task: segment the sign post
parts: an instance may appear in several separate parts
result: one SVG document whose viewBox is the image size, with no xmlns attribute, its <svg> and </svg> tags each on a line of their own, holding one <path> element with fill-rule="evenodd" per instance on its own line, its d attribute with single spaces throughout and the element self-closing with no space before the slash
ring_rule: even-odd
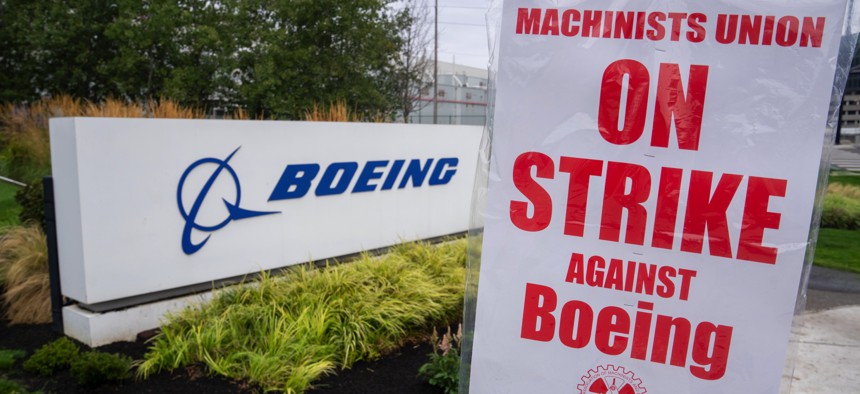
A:
<svg viewBox="0 0 860 394">
<path fill-rule="evenodd" d="M 630 2 L 505 0 L 502 13 L 496 106 L 469 387 L 472 393 L 778 393 L 809 239 L 826 130 L 836 118 L 831 104 L 846 1 L 644 1 Z"/>
</svg>

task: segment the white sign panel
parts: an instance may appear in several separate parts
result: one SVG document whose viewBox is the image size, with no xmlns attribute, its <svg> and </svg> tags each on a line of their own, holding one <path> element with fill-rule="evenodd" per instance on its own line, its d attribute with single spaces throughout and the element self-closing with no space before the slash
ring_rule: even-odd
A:
<svg viewBox="0 0 860 394">
<path fill-rule="evenodd" d="M 806 249 L 846 1 L 533 1 L 511 0 L 504 3 L 491 166 L 470 383 L 472 393 L 777 393 Z"/>
<path fill-rule="evenodd" d="M 393 245 L 403 241 L 429 238 L 465 231 L 467 226 L 481 127 L 287 122 L 73 118 L 51 119 L 51 141 L 56 201 L 61 280 L 64 295 L 82 303 L 93 304 L 145 294 Z"/>
</svg>

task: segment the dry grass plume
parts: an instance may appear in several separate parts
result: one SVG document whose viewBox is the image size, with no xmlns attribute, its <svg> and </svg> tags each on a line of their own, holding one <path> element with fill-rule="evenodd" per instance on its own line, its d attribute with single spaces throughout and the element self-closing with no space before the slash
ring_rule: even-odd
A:
<svg viewBox="0 0 860 394">
<path fill-rule="evenodd" d="M 6 310 L 6 316 L 12 324 L 34 324 L 47 323 L 51 321 L 50 297 L 50 289 L 48 271 L 48 261 L 45 235 L 38 225 L 14 227 L 0 237 L 0 283 L 4 284 L 5 291 L 1 298 Z"/>
<path fill-rule="evenodd" d="M 327 106 L 314 104 L 310 110 L 306 111 L 305 120 L 309 121 L 328 122 L 349 122 L 355 120 L 355 116 L 348 108 L 345 101 L 341 100 L 337 100 L 337 101 Z"/>
<path fill-rule="evenodd" d="M 109 98 L 101 102 L 92 102 L 78 99 L 65 95 L 60 95 L 25 104 L 8 103 L 0 105 L 0 146 L 4 146 L 10 161 L 6 176 L 25 180 L 36 179 L 49 172 L 50 164 L 50 155 L 48 125 L 50 117 L 119 117 L 124 118 L 135 117 L 198 119 L 204 118 L 204 112 L 200 109 L 183 107 L 177 103 L 168 99 L 150 100 L 144 105 L 117 99 Z"/>
<path fill-rule="evenodd" d="M 833 183 L 828 185 L 827 195 L 836 195 L 845 197 L 853 199 L 860 201 L 860 187 L 851 185 Z"/>
<path fill-rule="evenodd" d="M 386 115 L 380 113 L 374 115 L 364 116 L 349 108 L 344 100 L 339 99 L 327 106 L 323 105 L 314 104 L 311 109 L 305 112 L 305 121 L 332 122 L 361 122 L 382 123 L 387 121 Z"/>
<path fill-rule="evenodd" d="M 148 103 L 145 108 L 148 117 L 156 118 L 179 119 L 201 119 L 205 117 L 204 113 L 201 109 L 197 108 L 184 107 L 173 101 L 166 99 L 161 99 L 159 100 L 153 100 Z"/>
</svg>

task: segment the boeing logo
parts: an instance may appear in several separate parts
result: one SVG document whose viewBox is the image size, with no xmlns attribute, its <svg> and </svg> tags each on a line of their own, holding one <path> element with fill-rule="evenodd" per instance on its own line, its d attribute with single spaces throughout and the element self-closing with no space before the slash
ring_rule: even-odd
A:
<svg viewBox="0 0 860 394">
<path fill-rule="evenodd" d="M 215 158 L 203 158 L 191 164 L 185 171 L 180 179 L 177 192 L 177 201 L 180 212 L 185 221 L 182 237 L 182 246 L 183 252 L 189 255 L 196 253 L 206 244 L 211 236 L 209 233 L 202 242 L 195 244 L 191 239 L 192 231 L 196 230 L 208 233 L 216 231 L 224 227 L 232 221 L 279 213 L 247 210 L 239 207 L 241 200 L 241 187 L 237 174 L 228 163 L 240 148 L 236 148 L 226 159 L 222 160 Z M 227 208 L 228 216 L 216 225 L 208 226 L 197 223 L 197 217 L 200 209 L 214 183 L 224 172 L 230 176 L 235 186 L 236 194 L 234 203 L 221 199 Z M 187 210 L 183 202 L 182 196 L 186 181 L 189 175 L 203 164 L 213 164 L 217 166 L 195 198 L 190 210 Z"/>
<path fill-rule="evenodd" d="M 437 159 L 430 158 L 424 159 L 373 160 L 362 163 L 352 161 L 331 163 L 324 167 L 317 163 L 288 164 L 282 173 L 268 199 L 269 203 L 286 200 L 302 198 L 311 193 L 318 197 L 392 190 L 392 189 L 419 188 L 425 185 L 436 186 L 448 184 L 457 172 L 458 158 L 449 157 Z M 240 148 L 236 148 L 226 159 L 205 158 L 192 163 L 185 171 L 180 179 L 177 194 L 177 201 L 180 212 L 185 221 L 182 237 L 182 250 L 189 255 L 194 254 L 206 244 L 211 234 L 198 244 L 193 243 L 191 236 L 194 230 L 210 233 L 220 230 L 232 221 L 268 215 L 281 212 L 253 211 L 239 207 L 241 200 L 241 188 L 238 176 L 228 163 Z M 209 226 L 201 224 L 197 221 L 197 216 L 212 186 L 220 176 L 228 176 L 232 179 L 236 192 L 235 202 L 223 200 L 229 215 L 216 225 Z M 199 166 L 213 163 L 216 167 L 195 198 L 190 210 L 184 205 L 182 197 L 187 178 L 192 172 L 204 170 Z M 203 168 L 212 168 L 211 164 Z"/>
</svg>

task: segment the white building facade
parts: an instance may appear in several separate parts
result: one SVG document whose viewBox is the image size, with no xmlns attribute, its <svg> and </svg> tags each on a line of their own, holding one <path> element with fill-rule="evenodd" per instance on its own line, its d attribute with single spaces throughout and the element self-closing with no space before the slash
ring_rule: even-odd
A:
<svg viewBox="0 0 860 394">
<path fill-rule="evenodd" d="M 432 77 L 432 64 L 427 76 L 428 87 L 423 89 L 413 112 L 409 116 L 408 123 L 434 124 L 485 125 L 487 116 L 488 90 L 488 70 L 439 61 L 438 66 L 438 88 L 436 120 L 434 123 L 434 103 Z"/>
</svg>

